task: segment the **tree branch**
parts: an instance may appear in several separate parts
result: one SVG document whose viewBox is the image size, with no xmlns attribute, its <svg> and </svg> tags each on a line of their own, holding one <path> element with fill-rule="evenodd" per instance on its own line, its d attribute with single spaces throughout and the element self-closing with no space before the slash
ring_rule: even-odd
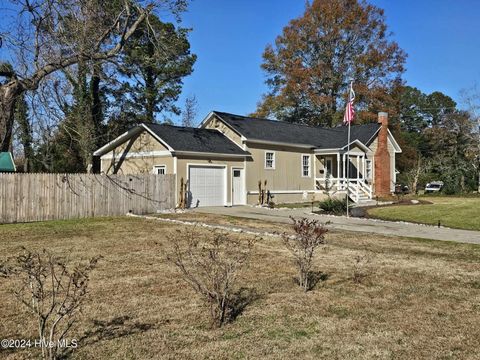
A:
<svg viewBox="0 0 480 360">
<path fill-rule="evenodd" d="M 116 56 L 121 51 L 127 40 L 131 37 L 138 27 L 147 17 L 152 10 L 154 6 L 151 4 L 144 9 L 138 9 L 140 14 L 136 21 L 129 27 L 126 27 L 116 45 L 111 49 L 107 51 L 92 53 L 94 54 L 82 53 L 76 54 L 66 58 L 58 62 L 49 63 L 38 70 L 30 77 L 22 80 L 22 84 L 26 89 L 33 90 L 37 88 L 40 81 L 50 74 L 60 69 L 68 67 L 77 63 L 82 60 L 106 60 Z M 105 38 L 107 36 L 101 35 Z"/>
</svg>

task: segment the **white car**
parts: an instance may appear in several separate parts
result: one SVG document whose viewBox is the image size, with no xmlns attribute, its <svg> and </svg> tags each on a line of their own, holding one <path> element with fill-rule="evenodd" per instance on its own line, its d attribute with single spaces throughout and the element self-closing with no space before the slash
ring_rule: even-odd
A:
<svg viewBox="0 0 480 360">
<path fill-rule="evenodd" d="M 444 185 L 444 183 L 440 181 L 433 181 L 435 182 L 427 183 L 425 189 L 425 193 L 431 193 L 440 192 Z"/>
</svg>

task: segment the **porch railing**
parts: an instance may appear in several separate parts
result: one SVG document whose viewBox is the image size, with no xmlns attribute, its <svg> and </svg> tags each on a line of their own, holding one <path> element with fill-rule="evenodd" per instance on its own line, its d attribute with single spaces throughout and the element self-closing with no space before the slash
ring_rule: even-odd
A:
<svg viewBox="0 0 480 360">
<path fill-rule="evenodd" d="M 365 179 L 350 179 L 348 182 L 346 178 L 316 178 L 317 190 L 325 190 L 331 192 L 347 192 L 347 183 L 349 187 L 349 193 L 353 201 L 358 202 L 361 198 L 365 196 L 369 199 L 372 199 L 373 195 L 372 188 L 369 184 L 366 183 Z"/>
</svg>

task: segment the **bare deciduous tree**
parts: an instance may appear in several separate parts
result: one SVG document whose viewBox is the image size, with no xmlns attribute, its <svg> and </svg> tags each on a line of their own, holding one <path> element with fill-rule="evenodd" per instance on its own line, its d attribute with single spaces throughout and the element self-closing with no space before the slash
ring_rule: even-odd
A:
<svg viewBox="0 0 480 360">
<path fill-rule="evenodd" d="M 15 55 L 14 67 L 0 61 L 0 78 L 4 79 L 0 84 L 0 151 L 8 151 L 11 143 L 15 106 L 17 101 L 23 93 L 37 89 L 42 81 L 57 72 L 82 62 L 95 63 L 113 60 L 122 50 L 129 39 L 140 25 L 148 22 L 149 15 L 162 4 L 177 12 L 185 8 L 186 0 L 153 0 L 149 2 L 138 0 L 114 0 L 110 1 L 86 0 L 10 0 L 18 11 L 12 21 L 2 20 L 0 31 L 3 47 Z"/>
<path fill-rule="evenodd" d="M 66 337 L 77 320 L 87 294 L 90 273 L 95 267 L 100 257 L 94 257 L 85 264 L 77 265 L 72 268 L 66 261 L 55 256 L 46 250 L 39 252 L 31 252 L 24 248 L 23 253 L 11 259 L 5 264 L 0 264 L 0 274 L 13 280 L 13 292 L 18 301 L 27 307 L 38 323 L 38 333 L 42 351 L 42 359 L 56 359 L 59 355 L 59 345 L 66 341 Z"/>
<path fill-rule="evenodd" d="M 410 191 L 417 193 L 417 189 L 419 180 L 421 176 L 427 173 L 431 167 L 430 162 L 419 154 L 415 164 L 415 167 L 408 170 L 405 175 L 407 180 L 410 187 Z"/>
<path fill-rule="evenodd" d="M 476 169 L 478 178 L 477 192 L 480 193 L 480 90 L 477 85 L 476 85 L 469 89 L 462 90 L 461 95 L 463 103 L 465 104 L 470 114 L 472 121 L 476 122 L 475 128 L 472 135 L 476 137 L 476 141 L 472 142 L 477 146 L 471 149 L 473 161 L 473 165 Z"/>
<path fill-rule="evenodd" d="M 210 314 L 213 326 L 221 327 L 224 323 L 233 319 L 238 311 L 238 300 L 236 291 L 238 271 L 247 263 L 257 238 L 250 238 L 244 241 L 238 238 L 216 230 L 202 231 L 194 227 L 182 231 L 177 231 L 175 235 L 168 238 L 174 247 L 173 252 L 168 255 L 168 260 L 172 262 L 180 272 L 183 278 L 203 299 L 210 309 Z"/>
<path fill-rule="evenodd" d="M 182 125 L 186 127 L 192 127 L 196 126 L 196 119 L 198 108 L 198 102 L 195 95 L 191 95 L 185 99 L 185 103 L 184 108 L 182 111 Z"/>
<path fill-rule="evenodd" d="M 313 260 L 315 252 L 320 246 L 326 244 L 325 235 L 329 230 L 317 220 L 312 220 L 305 218 L 296 219 L 292 217 L 293 225 L 294 235 L 283 234 L 282 237 L 284 244 L 294 257 L 294 261 L 298 270 L 298 281 L 300 286 L 306 291 L 310 290 L 314 282 L 312 269 L 313 265 Z"/>
<path fill-rule="evenodd" d="M 361 284 L 364 280 L 369 274 L 369 270 L 368 266 L 372 260 L 372 256 L 369 254 L 365 254 L 363 255 L 358 255 L 354 257 L 354 262 L 352 274 L 352 281 L 356 284 Z"/>
</svg>

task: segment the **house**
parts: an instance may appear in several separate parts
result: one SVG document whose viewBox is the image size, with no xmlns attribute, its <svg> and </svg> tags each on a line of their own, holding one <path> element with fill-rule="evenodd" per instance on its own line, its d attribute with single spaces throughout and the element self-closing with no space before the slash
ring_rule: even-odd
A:
<svg viewBox="0 0 480 360">
<path fill-rule="evenodd" d="M 16 172 L 16 168 L 11 152 L 0 152 L 0 173 L 11 172 Z"/>
<path fill-rule="evenodd" d="M 294 202 L 310 200 L 314 194 L 317 200 L 329 194 L 346 196 L 348 185 L 350 196 L 354 202 L 370 199 L 375 195 L 386 195 L 393 192 L 396 179 L 395 156 L 401 150 L 388 128 L 388 114 L 379 112 L 378 123 L 351 126 L 351 135 L 349 163 L 347 168 L 347 127 L 323 128 L 236 115 L 223 112 L 213 111 L 206 117 L 198 128 L 188 128 L 162 124 L 142 124 L 125 133 L 96 151 L 93 156 L 100 158 L 100 172 L 131 174 L 140 173 L 177 174 L 177 197 L 182 179 L 187 183 L 190 206 L 225 206 L 258 203 L 258 182 L 267 180 L 267 188 L 274 197 L 275 203 Z"/>
</svg>

